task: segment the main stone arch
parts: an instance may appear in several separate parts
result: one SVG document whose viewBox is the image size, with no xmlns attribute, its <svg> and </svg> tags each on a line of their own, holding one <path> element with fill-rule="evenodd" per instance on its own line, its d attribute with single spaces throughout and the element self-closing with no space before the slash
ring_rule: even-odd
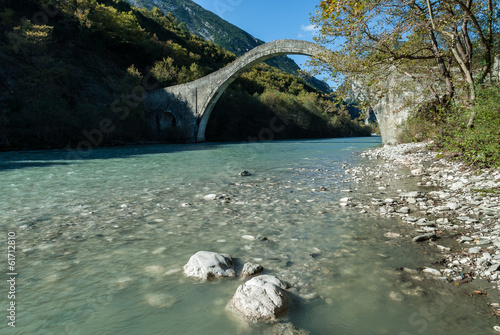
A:
<svg viewBox="0 0 500 335">
<path fill-rule="evenodd" d="M 171 113 L 176 121 L 176 126 L 182 129 L 188 141 L 205 142 L 205 132 L 208 121 L 215 105 L 222 94 L 232 82 L 236 79 L 246 70 L 258 63 L 279 55 L 297 54 L 318 57 L 325 52 L 324 48 L 310 42 L 300 40 L 284 39 L 263 44 L 251 50 L 225 67 L 211 74 L 197 80 L 184 84 L 169 87 L 157 90 L 148 95 L 147 101 L 145 101 L 146 107 L 150 113 L 156 114 Z"/>
</svg>

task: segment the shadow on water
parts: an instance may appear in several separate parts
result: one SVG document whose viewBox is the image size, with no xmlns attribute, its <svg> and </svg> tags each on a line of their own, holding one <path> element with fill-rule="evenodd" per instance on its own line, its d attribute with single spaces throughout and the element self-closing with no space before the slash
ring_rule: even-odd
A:
<svg viewBox="0 0 500 335">
<path fill-rule="evenodd" d="M 291 140 L 269 141 L 243 142 L 217 142 L 186 144 L 159 144 L 137 145 L 114 147 L 97 147 L 90 150 L 63 149 L 0 152 L 0 171 L 55 166 L 64 166 L 76 164 L 80 161 L 91 160 L 98 160 L 128 158 L 146 155 L 163 154 L 175 153 L 189 151 L 207 151 L 214 150 L 227 145 L 244 144 L 258 144 L 265 143 L 267 144 L 289 142 L 304 143 L 314 144 L 329 139 L 306 139 L 300 140 L 295 139 Z M 336 143 L 349 143 L 355 141 L 356 138 L 337 138 L 329 140 L 335 140 Z M 359 142 L 359 137 L 356 143 L 377 143 L 380 141 L 378 137 L 367 137 L 365 141 Z"/>
<path fill-rule="evenodd" d="M 69 165 L 78 163 L 79 161 L 127 158 L 143 155 L 172 153 L 185 151 L 204 150 L 210 150 L 210 145 L 204 144 L 172 144 L 166 145 L 162 144 L 154 145 L 112 147 L 98 147 L 91 150 L 68 150 L 64 149 L 48 150 L 24 151 L 6 152 L 0 153 L 0 171 L 27 168 L 45 167 L 59 165 Z"/>
</svg>

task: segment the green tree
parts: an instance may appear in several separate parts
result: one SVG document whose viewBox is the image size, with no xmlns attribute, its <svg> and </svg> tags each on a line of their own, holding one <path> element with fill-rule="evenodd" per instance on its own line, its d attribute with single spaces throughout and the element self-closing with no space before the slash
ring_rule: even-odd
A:
<svg viewBox="0 0 500 335">
<path fill-rule="evenodd" d="M 157 61 L 154 65 L 150 72 L 163 86 L 171 86 L 174 81 L 177 77 L 179 71 L 177 67 L 174 65 L 174 61 L 171 57 L 167 57 L 162 59 L 161 61 Z"/>
</svg>

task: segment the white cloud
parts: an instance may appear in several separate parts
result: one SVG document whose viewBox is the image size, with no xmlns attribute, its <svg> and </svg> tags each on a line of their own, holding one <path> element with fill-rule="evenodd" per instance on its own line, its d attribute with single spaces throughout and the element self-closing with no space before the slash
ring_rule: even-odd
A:
<svg viewBox="0 0 500 335">
<path fill-rule="evenodd" d="M 312 24 L 308 24 L 310 25 L 301 25 L 301 29 L 306 32 L 318 33 L 319 30 L 318 27 Z"/>
</svg>

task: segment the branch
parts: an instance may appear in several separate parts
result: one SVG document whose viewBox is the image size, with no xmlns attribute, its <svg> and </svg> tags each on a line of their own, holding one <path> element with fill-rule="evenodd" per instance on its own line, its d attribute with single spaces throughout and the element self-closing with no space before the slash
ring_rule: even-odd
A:
<svg viewBox="0 0 500 335">
<path fill-rule="evenodd" d="M 427 0 L 428 9 L 430 17 L 430 19 L 432 26 L 432 27 L 435 31 L 436 29 L 434 21 L 434 17 L 431 4 L 430 1 L 431 0 Z"/>
<path fill-rule="evenodd" d="M 488 41 L 484 36 L 483 32 L 479 23 L 476 17 L 469 7 L 467 6 L 469 4 L 473 3 L 471 2 L 473 1 L 468 1 L 468 3 L 466 6 L 466 4 L 459 0 L 454 0 L 454 2 L 458 4 L 465 12 L 474 24 L 476 28 L 480 38 L 483 45 L 486 46 L 488 45 Z M 488 3 L 488 10 L 490 11 L 491 0 L 489 0 Z M 487 23 L 490 23 L 490 19 L 489 22 Z"/>
<path fill-rule="evenodd" d="M 399 73 L 403 74 L 408 77 L 414 80 L 419 84 L 424 87 L 427 87 L 434 95 L 438 101 L 441 101 L 439 94 L 436 91 L 432 85 L 428 84 L 420 79 L 416 77 L 412 74 L 400 69 L 395 65 L 394 66 Z"/>
</svg>

